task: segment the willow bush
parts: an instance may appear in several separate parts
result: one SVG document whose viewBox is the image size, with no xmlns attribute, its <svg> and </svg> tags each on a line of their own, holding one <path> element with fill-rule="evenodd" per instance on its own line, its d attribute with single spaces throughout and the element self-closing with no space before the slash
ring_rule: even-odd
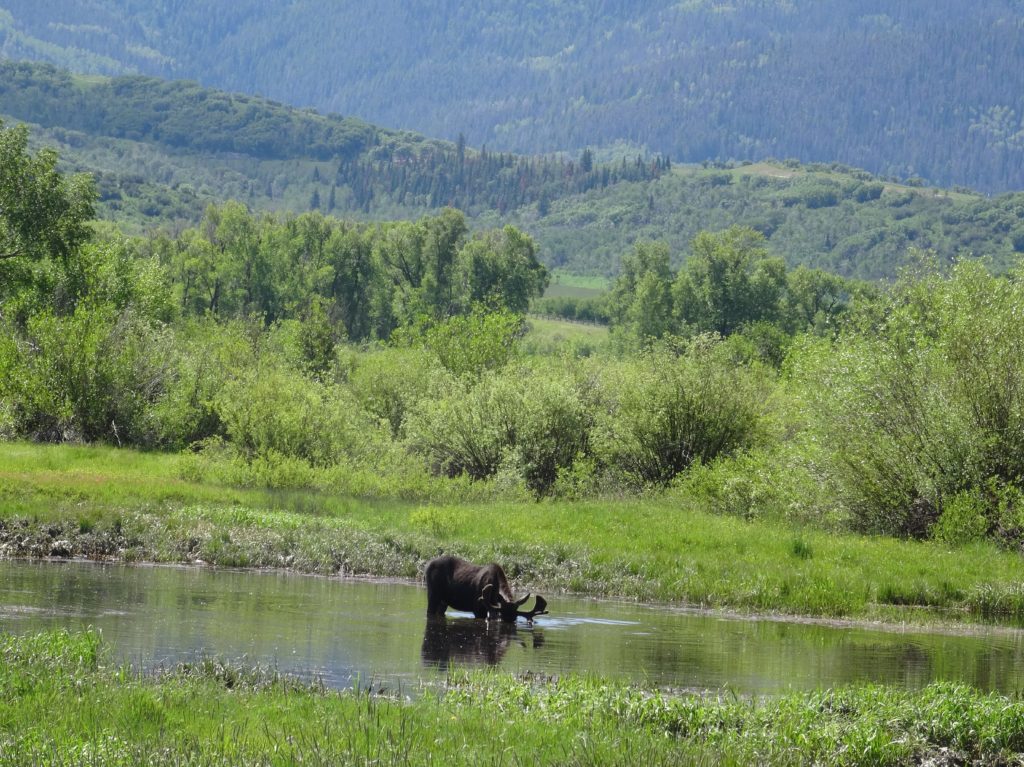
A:
<svg viewBox="0 0 1024 767">
<path fill-rule="evenodd" d="M 161 433 L 151 410 L 166 392 L 170 381 L 166 349 L 169 333 L 128 310 L 119 312 L 105 303 L 97 306 L 82 303 L 69 315 L 61 316 L 46 310 L 30 317 L 23 329 L 7 322 L 0 351 L 0 396 L 17 433 L 46 441 L 96 441 L 152 447 L 161 443 Z"/>
<path fill-rule="evenodd" d="M 571 466 L 577 457 L 587 452 L 592 419 L 580 382 L 568 368 L 552 365 L 540 367 L 519 366 L 484 375 L 477 384 L 463 383 L 454 387 L 448 395 L 434 402 L 426 402 L 410 422 L 410 444 L 414 450 L 426 456 L 435 472 L 453 476 L 465 473 L 475 480 L 494 476 L 503 467 L 519 476 L 535 494 L 544 494 L 554 484 L 561 469 Z"/>
<path fill-rule="evenodd" d="M 964 509 L 981 509 L 986 532 L 1021 536 L 1022 523 L 1015 500 L 1024 470 L 1024 286 L 1019 272 L 1006 277 L 991 276 L 980 262 L 960 262 L 947 278 L 933 271 L 897 285 L 888 299 L 841 336 L 834 345 L 805 342 L 792 359 L 793 375 L 802 388 L 804 402 L 812 412 L 811 427 L 830 458 L 830 467 L 856 527 L 868 531 L 916 537 L 928 536 L 946 512 L 971 521 L 968 525 L 975 535 L 980 524 Z M 951 519 L 941 529 L 956 529 Z"/>
<path fill-rule="evenodd" d="M 760 365 L 737 365 L 716 336 L 699 336 L 679 351 L 663 346 L 641 354 L 635 358 L 600 367 L 599 398 L 593 440 L 594 453 L 600 463 L 635 485 L 664 485 L 697 461 L 705 463 L 754 445 L 763 433 L 763 417 L 772 375 Z"/>
</svg>

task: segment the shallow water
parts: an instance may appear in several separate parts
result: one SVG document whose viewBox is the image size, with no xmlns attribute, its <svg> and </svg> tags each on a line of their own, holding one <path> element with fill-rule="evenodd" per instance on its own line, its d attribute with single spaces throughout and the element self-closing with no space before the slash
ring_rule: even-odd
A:
<svg viewBox="0 0 1024 767">
<path fill-rule="evenodd" d="M 479 621 L 451 612 L 444 622 L 425 620 L 425 589 L 416 585 L 321 578 L 282 573 L 61 562 L 0 561 L 0 631 L 20 633 L 55 627 L 98 627 L 117 657 L 149 669 L 208 654 L 275 665 L 279 670 L 304 676 L 318 676 L 333 687 L 374 684 L 411 689 L 422 680 L 438 679 L 451 667 L 494 665 L 506 670 L 547 673 L 584 672 L 675 688 L 730 691 L 740 694 L 768 694 L 872 681 L 916 689 L 934 680 L 954 680 L 1008 693 L 1024 691 L 1024 632 L 1001 630 L 966 636 L 919 631 L 905 632 L 723 617 L 671 609 L 548 594 L 550 615 L 539 617 L 531 628 L 522 622 L 515 628 Z"/>
</svg>

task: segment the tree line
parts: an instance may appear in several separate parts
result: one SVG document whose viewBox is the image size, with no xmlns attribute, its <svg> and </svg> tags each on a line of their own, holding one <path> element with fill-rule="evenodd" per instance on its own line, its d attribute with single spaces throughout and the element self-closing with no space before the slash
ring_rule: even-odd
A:
<svg viewBox="0 0 1024 767">
<path fill-rule="evenodd" d="M 30 122 L 96 136 L 123 139 L 198 153 L 239 154 L 266 161 L 301 160 L 331 162 L 334 174 L 314 168 L 308 207 L 330 211 L 335 209 L 371 212 L 379 200 L 408 209 L 437 209 L 448 205 L 469 211 L 496 210 L 501 214 L 532 203 L 544 208 L 551 200 L 624 181 L 642 181 L 656 178 L 671 168 L 667 158 L 635 156 L 615 163 L 597 164 L 590 149 L 582 152 L 578 160 L 555 156 L 529 157 L 469 148 L 461 136 L 457 142 L 434 141 L 414 134 L 385 130 L 357 120 L 293 109 L 264 99 L 203 88 L 198 83 L 131 76 L 93 81 L 47 65 L 0 61 L 0 112 Z"/>
<path fill-rule="evenodd" d="M 674 267 L 678 267 L 696 233 L 741 224 L 764 233 L 770 253 L 785 257 L 789 266 L 803 265 L 861 279 L 894 278 L 910 248 L 933 250 L 947 263 L 964 254 L 985 255 L 1001 271 L 1024 250 L 1024 195 L 1017 193 L 996 197 L 903 184 L 840 164 L 806 165 L 787 160 L 760 164 L 706 163 L 706 167 L 673 165 L 667 158 L 626 155 L 604 162 L 589 148 L 572 157 L 531 157 L 470 147 L 465 141 L 442 142 L 206 89 L 193 84 L 133 78 L 88 83 L 67 73 L 35 65 L 0 64 L 0 107 L 55 126 L 40 130 L 41 142 L 60 145 L 65 169 L 92 171 L 100 194 L 98 212 L 139 233 L 163 225 L 173 232 L 196 224 L 209 204 L 241 199 L 251 210 L 308 211 L 382 219 L 414 217 L 449 206 L 463 210 L 478 226 L 515 225 L 535 238 L 545 263 L 582 274 L 617 275 L 621 256 L 637 239 L 668 240 Z M 166 143 L 164 124 L 189 124 L 195 135 L 184 134 L 183 143 Z"/>
</svg>

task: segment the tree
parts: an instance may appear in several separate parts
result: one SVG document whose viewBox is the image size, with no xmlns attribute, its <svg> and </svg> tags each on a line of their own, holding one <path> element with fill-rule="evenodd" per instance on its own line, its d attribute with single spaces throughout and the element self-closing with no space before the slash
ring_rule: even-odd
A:
<svg viewBox="0 0 1024 767">
<path fill-rule="evenodd" d="M 689 259 L 677 277 L 672 290 L 677 318 L 701 332 L 716 332 L 724 336 L 736 331 L 745 323 L 777 320 L 785 287 L 786 270 L 783 259 L 768 256 L 762 233 L 745 227 L 735 226 L 721 233 L 700 232 L 693 240 Z"/>
<path fill-rule="evenodd" d="M 467 301 L 471 303 L 485 303 L 517 313 L 526 313 L 531 299 L 542 295 L 548 283 L 547 271 L 536 258 L 536 247 L 530 236 L 509 225 L 500 230 L 491 230 L 475 237 L 463 247 L 459 254 L 460 269 Z"/>
<path fill-rule="evenodd" d="M 593 151 L 589 148 L 585 148 L 582 152 L 580 158 L 580 168 L 583 173 L 590 173 L 593 168 Z"/>
<path fill-rule="evenodd" d="M 824 326 L 845 310 L 849 299 L 850 290 L 846 280 L 839 276 L 816 269 L 810 269 L 804 266 L 799 266 L 787 274 L 787 320 L 793 331 L 799 332 Z"/>
<path fill-rule="evenodd" d="M 92 235 L 88 223 L 93 215 L 96 196 L 92 178 L 84 174 L 65 176 L 56 170 L 57 154 L 45 148 L 33 155 L 28 150 L 28 130 L 23 124 L 7 128 L 0 121 L 0 297 L 34 281 L 33 266 L 39 262 L 52 260 L 60 271 L 67 273 L 82 244 Z"/>
<path fill-rule="evenodd" d="M 671 329 L 672 319 L 672 275 L 669 262 L 669 247 L 665 242 L 637 241 L 632 252 L 623 257 L 621 273 L 609 293 L 609 310 L 616 324 L 626 327 L 639 338 L 659 338 Z"/>
</svg>

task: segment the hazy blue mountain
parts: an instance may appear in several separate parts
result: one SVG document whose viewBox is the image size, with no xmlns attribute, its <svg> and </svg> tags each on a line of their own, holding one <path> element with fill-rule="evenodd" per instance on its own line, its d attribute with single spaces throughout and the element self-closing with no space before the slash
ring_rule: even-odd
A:
<svg viewBox="0 0 1024 767">
<path fill-rule="evenodd" d="M 1024 188 L 1024 2 L 1020 0 L 731 0 L 647 0 L 548 0 L 530 3 L 442 0 L 234 0 L 230 4 L 205 0 L 0 0 L 0 55 L 45 60 L 83 72 L 193 78 L 206 84 L 451 139 L 463 132 L 472 146 L 531 153 L 618 145 L 645 148 L 683 162 L 773 157 L 843 163 L 902 178 L 917 176 L 942 185 L 964 184 L 990 192 Z"/>
</svg>

